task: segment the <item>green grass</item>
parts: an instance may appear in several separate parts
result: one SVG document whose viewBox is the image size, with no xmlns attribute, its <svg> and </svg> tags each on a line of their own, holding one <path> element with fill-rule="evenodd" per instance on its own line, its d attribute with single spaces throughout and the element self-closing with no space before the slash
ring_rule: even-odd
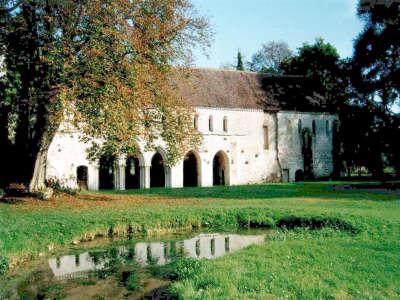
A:
<svg viewBox="0 0 400 300">
<path fill-rule="evenodd" d="M 188 278 L 184 276 L 171 287 L 174 293 L 185 299 L 229 299 L 302 298 L 309 299 L 322 298 L 395 299 L 400 297 L 400 202 L 398 194 L 376 191 L 334 190 L 331 183 L 309 183 L 305 184 L 281 184 L 193 189 L 159 189 L 117 192 L 111 193 L 133 201 L 116 201 L 104 206 L 93 200 L 79 200 L 66 203 L 59 201 L 54 207 L 0 204 L 0 255 L 14 262 L 46 250 L 49 245 L 61 246 L 88 233 L 106 233 L 112 228 L 114 232 L 134 231 L 146 234 L 155 229 L 174 230 L 199 226 L 226 227 L 239 226 L 270 226 L 278 229 L 266 244 L 252 247 L 213 261 L 202 261 L 196 265 L 196 271 Z M 106 196 L 111 192 L 100 192 L 97 197 Z M 133 200 L 145 198 L 140 203 Z M 303 229 L 308 226 L 315 229 Z"/>
</svg>

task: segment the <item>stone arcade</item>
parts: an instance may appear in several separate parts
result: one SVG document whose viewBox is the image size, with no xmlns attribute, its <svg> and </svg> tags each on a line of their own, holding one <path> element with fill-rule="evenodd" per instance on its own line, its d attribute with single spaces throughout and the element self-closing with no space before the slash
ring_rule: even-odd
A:
<svg viewBox="0 0 400 300">
<path fill-rule="evenodd" d="M 236 185 L 255 183 L 271 180 L 295 181 L 305 178 L 319 178 L 331 176 L 333 169 L 334 136 L 337 129 L 337 115 L 326 110 L 321 96 L 305 91 L 300 77 L 281 77 L 261 76 L 256 73 L 205 69 L 194 69 L 190 85 L 177 86 L 179 97 L 193 106 L 196 113 L 193 117 L 193 125 L 202 133 L 203 141 L 198 150 L 188 148 L 185 157 L 174 166 L 170 166 L 165 163 L 166 153 L 161 140 L 153 151 L 142 151 L 130 157 L 103 157 L 96 162 L 90 161 L 87 157 L 87 145 L 81 142 L 78 130 L 67 130 L 65 125 L 60 128 L 49 148 L 46 179 L 57 179 L 65 185 L 73 188 L 82 187 L 92 190 L 105 189 L 126 189 L 160 187 L 169 187 L 176 188 L 190 186 Z M 278 86 L 280 93 L 270 93 L 271 89 Z"/>
</svg>

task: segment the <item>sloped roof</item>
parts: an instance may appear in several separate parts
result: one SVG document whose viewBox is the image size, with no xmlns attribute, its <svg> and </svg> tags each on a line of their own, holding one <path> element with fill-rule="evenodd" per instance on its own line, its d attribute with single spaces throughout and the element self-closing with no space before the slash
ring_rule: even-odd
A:
<svg viewBox="0 0 400 300">
<path fill-rule="evenodd" d="M 298 76 L 274 76 L 262 75 L 252 72 L 211 69 L 192 69 L 190 76 L 187 80 L 181 80 L 175 81 L 174 85 L 177 89 L 178 94 L 182 101 L 186 101 L 189 105 L 197 107 L 235 108 L 248 109 L 261 109 L 267 111 L 291 110 L 308 111 L 321 111 L 326 110 L 323 106 L 321 100 L 322 98 L 311 91 L 311 86 L 304 77 Z"/>
</svg>

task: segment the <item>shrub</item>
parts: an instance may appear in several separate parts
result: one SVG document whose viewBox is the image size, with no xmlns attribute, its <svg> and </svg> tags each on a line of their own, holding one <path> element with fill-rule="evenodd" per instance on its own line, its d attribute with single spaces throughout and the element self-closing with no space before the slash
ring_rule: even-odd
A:
<svg viewBox="0 0 400 300">
<path fill-rule="evenodd" d="M 276 224 L 278 228 L 292 229 L 299 228 L 308 228 L 313 230 L 317 229 L 321 229 L 327 227 L 348 232 L 354 234 L 359 233 L 360 229 L 351 224 L 350 223 L 335 217 L 329 216 L 312 216 L 308 217 L 306 216 L 302 217 L 294 216 L 288 216 L 279 220 Z"/>
<path fill-rule="evenodd" d="M 260 211 L 243 211 L 238 213 L 237 218 L 238 223 L 240 227 L 259 228 L 270 228 L 274 226 L 274 220 L 268 216 L 266 212 Z"/>
<path fill-rule="evenodd" d="M 140 286 L 139 280 L 136 274 L 134 273 L 130 273 L 130 274 L 127 278 L 125 282 L 125 286 L 128 290 L 132 291 L 137 290 Z"/>
<path fill-rule="evenodd" d="M 0 255 L 0 275 L 4 275 L 8 270 L 9 266 L 9 262 L 7 258 L 3 256 Z"/>
<path fill-rule="evenodd" d="M 48 187 L 47 187 L 40 190 L 33 192 L 33 195 L 39 199 L 42 200 L 50 200 L 53 195 L 53 189 Z"/>
<path fill-rule="evenodd" d="M 49 178 L 51 179 L 46 180 L 46 186 L 51 188 L 57 192 L 61 193 L 65 193 L 71 195 L 75 195 L 77 194 L 79 190 L 68 187 L 58 179 L 54 178 Z"/>
<path fill-rule="evenodd" d="M 195 274 L 199 272 L 199 270 L 202 266 L 202 261 L 191 258 L 184 258 L 182 259 L 177 261 L 174 266 L 174 269 L 176 273 L 177 277 L 178 280 L 182 280 L 192 278 Z"/>
</svg>

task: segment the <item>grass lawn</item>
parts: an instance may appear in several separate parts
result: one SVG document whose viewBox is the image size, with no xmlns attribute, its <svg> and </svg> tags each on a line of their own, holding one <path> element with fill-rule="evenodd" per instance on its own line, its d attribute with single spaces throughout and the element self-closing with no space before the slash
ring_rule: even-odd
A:
<svg viewBox="0 0 400 300">
<path fill-rule="evenodd" d="M 307 183 L 303 184 L 280 184 L 209 188 L 173 189 L 159 189 L 117 192 L 84 193 L 77 196 L 62 196 L 50 201 L 25 200 L 15 204 L 0 203 L 0 256 L 6 257 L 13 265 L 20 260 L 79 239 L 97 234 L 136 232 L 147 234 L 157 231 L 196 227 L 269 226 L 277 229 L 267 243 L 249 248 L 213 261 L 201 261 L 195 264 L 197 268 L 188 269 L 172 287 L 174 293 L 186 299 L 211 299 L 321 298 L 400 299 L 400 205 L 399 194 L 380 191 L 335 190 L 331 183 Z"/>
</svg>

